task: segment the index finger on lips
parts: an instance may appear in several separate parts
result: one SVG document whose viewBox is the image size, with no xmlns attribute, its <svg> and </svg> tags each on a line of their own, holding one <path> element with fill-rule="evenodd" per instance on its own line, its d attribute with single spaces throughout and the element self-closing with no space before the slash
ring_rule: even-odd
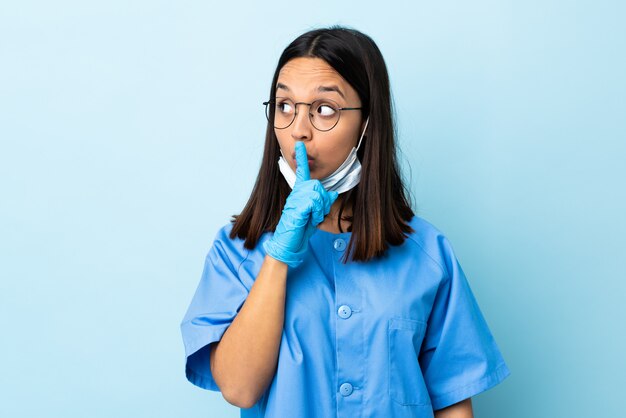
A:
<svg viewBox="0 0 626 418">
<path fill-rule="evenodd" d="M 310 180 L 310 171 L 306 152 L 306 148 L 304 142 L 298 141 L 295 145 L 296 161 L 297 165 L 296 170 L 296 183 L 303 181 Z"/>
</svg>

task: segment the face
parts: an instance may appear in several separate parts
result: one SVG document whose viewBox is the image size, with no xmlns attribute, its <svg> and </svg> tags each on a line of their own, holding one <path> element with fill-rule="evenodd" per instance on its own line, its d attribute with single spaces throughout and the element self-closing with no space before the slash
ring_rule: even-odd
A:
<svg viewBox="0 0 626 418">
<path fill-rule="evenodd" d="M 341 165 L 357 142 L 365 125 L 365 121 L 360 110 L 343 110 L 335 127 L 328 131 L 319 131 L 311 123 L 309 116 L 309 106 L 300 103 L 296 107 L 297 114 L 291 125 L 284 129 L 274 129 L 279 145 L 286 160 L 295 172 L 297 166 L 295 156 L 295 143 L 302 140 L 305 144 L 309 161 L 311 179 L 321 179 L 331 174 Z M 285 86 L 276 89 L 276 96 L 289 98 L 294 102 L 303 102 L 310 103 L 317 99 L 327 98 L 336 102 L 341 107 L 361 107 L 362 103 L 356 92 L 333 68 L 320 58 L 293 58 L 280 69 L 277 86 Z M 318 91 L 319 86 L 336 86 L 339 91 Z"/>
</svg>

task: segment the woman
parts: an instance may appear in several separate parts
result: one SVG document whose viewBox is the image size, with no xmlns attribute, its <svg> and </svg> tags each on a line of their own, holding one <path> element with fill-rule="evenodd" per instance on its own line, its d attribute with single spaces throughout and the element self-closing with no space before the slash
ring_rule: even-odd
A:
<svg viewBox="0 0 626 418">
<path fill-rule="evenodd" d="M 510 374 L 447 238 L 429 222 L 413 214 L 398 168 L 388 75 L 383 58 L 373 39 L 355 30 L 336 26 L 304 33 L 292 42 L 281 55 L 271 85 L 269 101 L 265 102 L 268 124 L 262 165 L 250 198 L 242 213 L 220 229 L 205 260 L 202 277 L 181 326 L 186 352 L 186 376 L 195 386 L 220 392 L 229 403 L 241 407 L 241 417 L 472 417 L 471 397 L 496 385 Z"/>
</svg>

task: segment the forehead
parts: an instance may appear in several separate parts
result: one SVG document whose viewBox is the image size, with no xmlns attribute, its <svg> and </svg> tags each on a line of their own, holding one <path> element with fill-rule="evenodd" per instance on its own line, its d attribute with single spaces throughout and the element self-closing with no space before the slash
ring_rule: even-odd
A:
<svg viewBox="0 0 626 418">
<path fill-rule="evenodd" d="M 302 57 L 298 57 L 287 62 L 280 70 L 278 78 L 278 83 L 287 84 L 291 89 L 311 90 L 320 84 L 325 83 L 330 83 L 335 84 L 345 91 L 350 89 L 348 85 L 342 77 L 325 61 L 319 58 Z"/>
</svg>

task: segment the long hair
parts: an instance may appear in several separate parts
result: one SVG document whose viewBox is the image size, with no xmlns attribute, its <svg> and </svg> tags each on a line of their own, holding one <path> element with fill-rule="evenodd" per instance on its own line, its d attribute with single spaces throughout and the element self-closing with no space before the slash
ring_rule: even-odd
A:
<svg viewBox="0 0 626 418">
<path fill-rule="evenodd" d="M 299 36 L 282 52 L 274 74 L 270 90 L 270 99 L 274 99 L 279 72 L 289 60 L 300 57 L 321 58 L 327 63 L 353 87 L 361 100 L 363 115 L 370 118 L 361 146 L 357 154 L 362 166 L 359 184 L 342 195 L 337 223 L 339 230 L 344 232 L 340 223 L 345 206 L 352 207 L 352 216 L 342 217 L 351 223 L 348 232 L 352 232 L 343 260 L 345 264 L 351 252 L 353 261 L 365 261 L 383 256 L 389 245 L 401 245 L 406 238 L 405 234 L 414 232 L 408 223 L 414 215 L 411 205 L 407 199 L 410 195 L 401 178 L 396 153 L 396 130 L 392 113 L 391 94 L 387 69 L 380 50 L 370 37 L 356 30 L 336 25 L 331 27 L 312 30 Z M 284 205 L 291 189 L 279 170 L 277 162 L 280 156 L 279 144 L 272 123 L 268 122 L 262 163 L 250 197 L 241 214 L 232 216 L 233 227 L 229 237 L 245 239 L 244 248 L 253 249 L 264 232 L 274 231 L 280 219 Z"/>
</svg>

